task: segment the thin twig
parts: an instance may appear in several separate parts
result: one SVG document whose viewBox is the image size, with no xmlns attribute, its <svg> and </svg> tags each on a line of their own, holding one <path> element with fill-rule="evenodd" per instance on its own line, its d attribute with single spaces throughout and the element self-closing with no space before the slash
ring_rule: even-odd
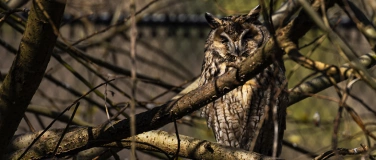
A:
<svg viewBox="0 0 376 160">
<path fill-rule="evenodd" d="M 42 119 L 41 118 L 39 114 L 34 114 L 35 117 L 39 124 L 42 129 L 45 129 L 46 128 L 45 124 L 44 124 Z"/>
<path fill-rule="evenodd" d="M 5 12 L 1 13 L 0 14 L 1 18 L 0 19 L 0 27 L 1 25 L 5 19 L 6 18 L 12 14 L 18 12 L 22 12 L 26 13 L 30 11 L 26 8 L 22 9 L 18 8 L 14 9 L 11 9 L 7 11 L 4 13 Z M 3 15 L 2 15 L 1 14 L 5 14 Z"/>
<path fill-rule="evenodd" d="M 273 109 L 272 111 L 273 115 L 274 131 L 274 135 L 273 152 L 272 157 L 277 157 L 278 149 L 279 142 L 282 142 L 282 139 L 283 137 L 279 137 L 279 130 L 284 130 L 284 128 L 279 128 L 279 124 L 277 123 L 285 123 L 285 117 L 281 117 L 278 115 L 282 115 L 285 113 L 278 113 L 281 112 L 287 108 L 280 109 L 281 106 L 277 106 L 275 103 L 277 102 L 278 98 L 283 91 L 284 93 L 284 90 L 283 89 L 287 87 L 288 83 L 288 81 L 286 80 L 284 81 L 283 81 L 281 85 L 277 90 L 273 98 L 273 104 L 272 102 Z M 278 70 L 277 71 L 276 69 L 275 74 L 278 74 Z M 276 85 L 275 83 L 274 85 Z M 280 139 L 278 138 L 282 138 Z M 278 111 L 279 109 L 279 112 Z M 281 122 L 282 121 L 284 122 Z"/>
<path fill-rule="evenodd" d="M 26 115 L 25 113 L 24 115 L 24 119 L 29 127 L 29 128 L 31 132 L 35 133 L 36 131 L 30 121 Z"/>
<path fill-rule="evenodd" d="M 332 148 L 334 152 L 334 154 L 338 156 L 339 155 L 337 150 L 334 150 L 337 148 L 338 144 L 338 134 L 341 121 L 342 117 L 342 113 L 344 108 L 345 103 L 344 102 L 344 97 L 341 92 L 341 90 L 337 85 L 335 81 L 332 77 L 328 77 L 329 81 L 331 82 L 334 87 L 339 98 L 341 99 L 339 103 L 338 104 L 338 110 L 337 114 L 333 123 L 333 127 L 332 142 Z M 336 69 L 338 69 L 337 67 Z"/>
<path fill-rule="evenodd" d="M 79 43 L 88 39 L 92 37 L 101 33 L 103 33 L 112 28 L 123 24 L 127 22 L 131 17 L 132 15 L 129 16 L 124 19 L 124 20 L 119 22 L 112 25 L 107 26 L 107 27 L 90 35 L 79 40 L 72 44 L 72 46 L 79 44 Z M 153 4 L 159 0 L 154 0 L 152 1 L 147 4 L 142 8 L 138 11 L 134 13 L 134 15 L 138 15 L 139 14 L 148 8 Z"/>
<path fill-rule="evenodd" d="M 104 89 L 105 89 L 104 94 L 104 104 L 107 117 L 108 121 L 110 121 L 110 119 L 107 103 L 107 84 L 106 82 Z"/>
<path fill-rule="evenodd" d="M 80 99 L 81 100 L 84 97 L 98 88 L 103 85 L 110 82 L 115 80 L 116 79 L 112 79 L 108 81 L 100 84 L 87 92 L 87 93 L 83 95 L 76 100 L 69 106 L 63 111 L 42 131 L 33 141 L 24 151 L 20 157 L 17 159 L 22 159 L 22 158 L 31 148 L 39 139 L 44 133 L 48 131 L 48 129 L 52 127 L 52 126 L 57 120 L 60 117 L 74 105 L 78 103 Z"/>
<path fill-rule="evenodd" d="M 285 140 L 282 141 L 282 142 L 284 146 L 289 147 L 289 148 L 301 153 L 306 155 L 312 158 L 316 157 L 317 155 L 301 147 L 297 146 L 297 145 L 292 143 Z"/>
<path fill-rule="evenodd" d="M 72 114 L 70 119 L 62 133 L 60 138 L 58 142 L 59 143 L 57 143 L 52 155 L 55 155 L 56 156 L 57 151 L 65 135 L 68 130 L 71 123 L 73 119 L 80 104 L 80 102 L 77 102 Z"/>
<path fill-rule="evenodd" d="M 314 160 L 325 160 L 333 156 L 336 152 L 340 155 L 357 155 L 362 154 L 368 151 L 368 147 L 366 146 L 361 145 L 360 147 L 355 148 L 351 149 L 341 148 L 337 148 L 333 150 L 328 151 L 314 158 Z"/>
<path fill-rule="evenodd" d="M 131 35 L 130 39 L 131 43 L 130 42 L 131 62 L 131 97 L 130 118 L 130 127 L 131 133 L 130 131 L 131 141 L 131 155 L 130 159 L 132 160 L 136 160 L 136 141 L 135 137 L 136 133 L 136 109 L 135 105 L 136 99 L 137 81 L 136 72 L 137 74 L 136 61 L 136 40 L 137 36 L 136 15 L 136 5 L 135 0 L 131 0 L 130 3 L 130 13 L 131 26 L 130 35 Z"/>
<path fill-rule="evenodd" d="M 114 115 L 109 119 L 109 123 L 110 122 L 117 119 L 118 116 L 128 108 L 129 104 L 128 102 L 127 104 Z"/>
<path fill-rule="evenodd" d="M 178 157 L 180 150 L 180 141 L 181 141 L 179 137 L 178 128 L 176 121 L 175 119 L 174 124 L 175 132 L 177 140 L 178 145 L 177 143 L 177 149 L 175 154 L 173 158 L 173 159 L 178 160 L 179 159 L 179 155 Z"/>
<path fill-rule="evenodd" d="M 179 73 L 182 71 L 181 68 L 177 67 L 172 67 L 170 61 L 167 62 L 169 62 L 168 64 L 164 63 L 162 63 L 159 61 L 155 61 L 155 59 L 152 59 L 150 60 L 142 56 L 138 55 L 136 55 L 136 59 L 138 60 L 138 64 L 142 63 L 151 67 L 159 70 L 163 70 L 165 72 L 170 74 L 170 75 L 175 77 L 181 80 L 184 80 L 191 77 L 191 76 L 188 77 L 186 73 Z M 127 56 L 130 57 L 130 52 L 127 50 L 120 47 L 117 47 L 108 43 L 109 42 L 103 42 L 103 46 L 104 45 L 107 47 L 105 48 L 115 52 L 122 53 L 122 54 Z M 126 34 L 127 33 L 122 33 L 122 35 Z M 116 54 L 112 54 L 115 56 L 116 56 Z M 153 52 L 157 52 L 155 51 L 153 50 Z M 149 56 L 151 55 L 146 55 Z"/>
<path fill-rule="evenodd" d="M 111 154 L 115 160 L 120 160 L 120 158 L 118 154 L 117 153 L 117 152 L 112 151 L 114 150 L 109 149 L 109 150 Z"/>
<path fill-rule="evenodd" d="M 173 89 L 174 89 L 176 88 L 171 88 L 171 89 L 165 91 L 156 96 L 149 100 L 150 101 L 152 102 L 168 93 L 172 92 Z M 187 84 L 190 83 L 194 82 L 197 78 L 197 77 L 194 78 L 188 81 L 186 81 L 176 87 L 178 88 L 182 87 Z"/>
</svg>

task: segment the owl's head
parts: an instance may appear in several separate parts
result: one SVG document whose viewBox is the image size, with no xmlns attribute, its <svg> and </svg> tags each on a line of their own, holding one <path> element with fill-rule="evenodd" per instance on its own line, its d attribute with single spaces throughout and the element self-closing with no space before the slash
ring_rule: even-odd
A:
<svg viewBox="0 0 376 160">
<path fill-rule="evenodd" d="M 205 46 L 205 52 L 209 52 L 215 57 L 220 58 L 224 61 L 232 62 L 241 61 L 247 57 L 251 55 L 260 47 L 264 44 L 269 37 L 269 33 L 267 30 L 258 20 L 259 14 L 261 9 L 258 5 L 257 7 L 250 11 L 250 13 L 246 15 L 232 16 L 225 17 L 220 19 L 215 17 L 209 13 L 204 14 L 206 19 L 212 29 L 208 37 L 207 42 Z"/>
</svg>

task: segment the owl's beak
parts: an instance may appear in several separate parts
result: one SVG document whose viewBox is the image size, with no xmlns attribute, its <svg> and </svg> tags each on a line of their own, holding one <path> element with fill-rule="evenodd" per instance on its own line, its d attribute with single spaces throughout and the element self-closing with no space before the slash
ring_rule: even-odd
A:
<svg viewBox="0 0 376 160">
<path fill-rule="evenodd" d="M 229 53 L 234 56 L 236 57 L 240 55 L 241 49 L 241 47 L 235 42 L 234 44 L 233 42 L 230 48 L 230 52 Z"/>
<path fill-rule="evenodd" d="M 240 52 L 240 46 L 237 44 L 235 44 L 235 52 L 234 52 L 236 56 L 239 56 Z"/>
</svg>

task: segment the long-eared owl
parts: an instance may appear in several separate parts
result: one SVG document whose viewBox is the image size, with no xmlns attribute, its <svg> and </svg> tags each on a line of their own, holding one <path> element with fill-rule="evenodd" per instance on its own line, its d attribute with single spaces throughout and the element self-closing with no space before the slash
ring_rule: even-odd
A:
<svg viewBox="0 0 376 160">
<path fill-rule="evenodd" d="M 285 128 L 286 107 L 288 103 L 288 97 L 287 93 L 283 91 L 286 85 L 284 72 L 286 71 L 281 57 L 273 57 L 273 63 L 255 77 L 247 81 L 245 84 L 234 89 L 218 99 L 205 106 L 202 111 L 202 116 L 206 117 L 208 125 L 213 131 L 217 142 L 229 146 L 250 150 L 266 155 L 273 155 L 274 134 L 277 133 L 278 137 L 278 142 L 281 142 Z M 234 16 L 230 16 L 219 19 L 208 13 L 204 16 L 212 29 L 208 36 L 205 46 L 205 55 L 199 84 L 203 85 L 220 76 L 231 69 L 236 69 L 244 59 L 251 56 L 269 40 L 270 34 L 265 26 L 258 20 L 260 8 L 259 6 L 246 15 Z M 281 152 L 281 143 L 276 144 L 277 154 Z M 275 132 L 276 124 L 279 132 Z M 272 112 L 274 108 L 278 112 Z M 254 146 L 251 146 L 253 142 Z"/>
</svg>

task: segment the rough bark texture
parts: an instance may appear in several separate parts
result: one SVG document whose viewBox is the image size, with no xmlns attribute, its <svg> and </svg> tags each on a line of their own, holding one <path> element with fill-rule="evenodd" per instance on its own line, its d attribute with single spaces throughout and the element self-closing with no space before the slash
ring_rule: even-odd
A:
<svg viewBox="0 0 376 160">
<path fill-rule="evenodd" d="M 11 69 L 4 80 L 0 90 L 0 148 L 5 148 L 8 144 L 17 129 L 26 109 L 39 85 L 43 77 L 43 75 L 50 59 L 53 48 L 57 38 L 49 21 L 42 12 L 44 12 L 48 14 L 55 26 L 59 26 L 61 18 L 63 14 L 65 6 L 65 1 L 56 1 L 41 0 L 33 2 L 25 31 L 21 40 L 17 55 L 14 60 Z M 37 3 L 41 4 L 45 10 L 43 10 L 39 7 Z M 0 156 L 6 151 L 2 149 L 0 151 Z"/>
<path fill-rule="evenodd" d="M 161 149 L 165 154 L 172 155 L 178 154 L 179 156 L 194 159 L 231 159 L 258 160 L 265 159 L 263 160 L 275 159 L 256 153 L 225 146 L 219 144 L 182 135 L 179 135 L 180 147 L 178 151 L 178 139 L 174 133 L 168 133 L 164 131 L 150 131 L 137 135 L 135 138 L 137 143 L 136 144 L 137 149 L 142 150 L 154 151 L 161 152 Z M 47 141 L 36 144 L 35 147 L 28 151 L 28 154 L 22 159 L 42 159 L 47 157 L 53 153 L 56 143 L 50 140 L 54 139 L 57 140 L 61 135 L 64 129 L 59 129 L 55 130 L 50 130 L 46 132 L 42 138 Z M 10 154 L 5 159 L 16 159 L 22 154 L 24 150 L 41 132 L 37 133 L 26 134 L 15 137 L 10 146 L 13 150 L 18 150 Z M 131 137 L 123 140 L 120 142 L 114 142 L 102 145 L 102 147 L 111 147 L 130 148 L 131 144 Z M 72 143 L 76 143 L 76 140 L 80 140 L 77 135 L 71 132 L 68 132 L 64 139 L 70 139 Z M 79 130 L 84 131 L 82 128 L 71 128 L 71 130 Z M 55 156 L 59 156 L 59 152 Z"/>
</svg>

